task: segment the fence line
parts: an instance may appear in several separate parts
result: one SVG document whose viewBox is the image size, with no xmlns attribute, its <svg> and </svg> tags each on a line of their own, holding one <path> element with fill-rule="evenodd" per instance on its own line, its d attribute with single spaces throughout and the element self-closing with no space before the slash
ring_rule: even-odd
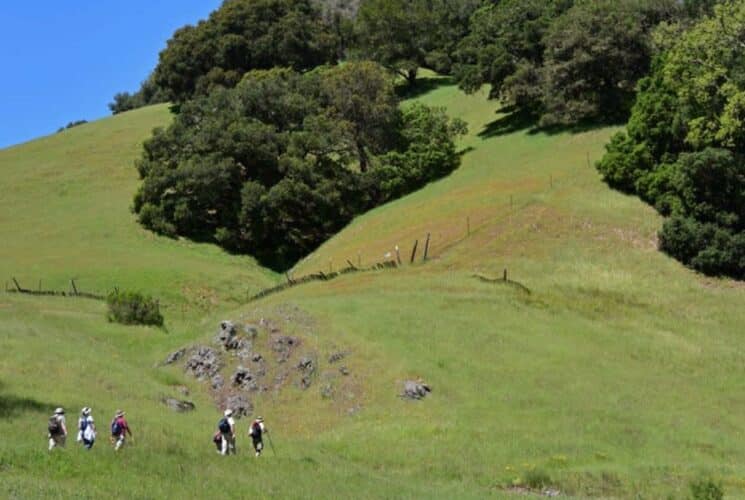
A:
<svg viewBox="0 0 745 500">
<path fill-rule="evenodd" d="M 294 279 L 287 275 L 287 282 L 281 284 L 270 288 L 265 289 L 250 297 L 247 302 L 252 302 L 273 294 L 278 293 L 287 289 L 314 281 L 329 281 L 344 275 L 352 273 L 368 272 L 378 270 L 395 269 L 399 267 L 395 260 L 391 260 L 378 263 L 368 268 L 362 268 L 354 266 L 348 261 L 347 262 L 350 266 L 339 271 L 327 273 L 321 272 L 307 275 L 297 279 Z"/>
<path fill-rule="evenodd" d="M 23 294 L 35 296 L 47 296 L 70 297 L 86 298 L 96 300 L 106 300 L 106 296 L 79 290 L 74 280 L 71 280 L 72 291 L 42 290 L 40 284 L 39 289 L 35 290 L 27 289 L 22 287 L 15 277 L 13 277 L 12 281 L 16 288 L 10 288 L 6 281 L 5 290 L 6 293 L 10 293 Z"/>
</svg>

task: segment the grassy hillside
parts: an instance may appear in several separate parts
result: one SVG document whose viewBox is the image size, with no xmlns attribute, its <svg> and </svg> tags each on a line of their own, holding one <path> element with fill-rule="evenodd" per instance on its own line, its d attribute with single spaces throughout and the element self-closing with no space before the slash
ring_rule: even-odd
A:
<svg viewBox="0 0 745 500">
<path fill-rule="evenodd" d="M 137 181 L 129 164 L 150 127 L 168 120 L 165 108 L 148 108 L 0 153 L 0 175 L 14 190 L 1 200 L 0 231 L 4 241 L 27 228 L 31 238 L 17 239 L 2 249 L 2 273 L 65 286 L 70 273 L 95 290 L 114 282 L 155 292 L 175 304 L 166 314 L 169 332 L 106 324 L 100 303 L 0 295 L 0 387 L 0 492 L 9 497 L 72 497 L 193 498 L 250 496 L 317 497 L 511 497 L 510 485 L 543 474 L 566 495 L 578 497 L 685 497 L 690 479 L 709 474 L 723 481 L 731 497 L 745 496 L 745 426 L 741 421 L 745 355 L 740 340 L 745 323 L 745 290 L 740 284 L 697 276 L 655 250 L 656 214 L 637 200 L 607 190 L 591 166 L 613 129 L 533 134 L 525 124 L 499 114 L 483 95 L 467 96 L 444 84 L 418 98 L 442 106 L 469 122 L 463 167 L 448 178 L 361 217 L 296 267 L 294 275 L 344 266 L 347 259 L 370 265 L 398 244 L 406 261 L 414 241 L 432 233 L 431 261 L 395 270 L 351 275 L 330 282 L 304 285 L 255 303 L 241 304 L 242 294 L 277 279 L 245 259 L 228 256 L 209 246 L 159 239 L 139 229 L 126 209 Z M 319 371 L 308 391 L 293 386 L 255 398 L 256 410 L 267 418 L 278 453 L 255 461 L 242 434 L 237 459 L 218 458 L 208 441 L 218 415 L 203 385 L 184 375 L 180 367 L 153 368 L 171 349 L 193 342 L 208 342 L 223 317 L 254 323 L 271 317 L 304 335 L 301 351 L 318 354 Z M 89 404 L 104 427 L 116 407 L 126 407 L 138 438 L 135 445 L 116 457 L 101 439 L 89 455 L 75 448 L 49 457 L 44 449 L 45 414 L 58 403 L 75 410 Z M 198 409 L 190 415 L 173 415 L 158 400 L 186 384 Z M 434 390 L 426 400 L 410 403 L 397 397 L 403 380 L 421 376 Z M 341 377 L 325 355 L 335 350 L 347 351 L 348 378 Z M 56 194 L 54 171 L 75 180 L 75 196 Z M 498 277 L 504 269 L 531 292 L 473 277 Z M 209 307 L 190 295 L 199 285 L 210 291 Z M 71 198 L 83 209 L 78 213 L 64 211 Z M 107 175 L 96 175 L 96 164 L 108 164 Z M 320 396 L 325 385 L 332 387 L 332 397 Z"/>
</svg>

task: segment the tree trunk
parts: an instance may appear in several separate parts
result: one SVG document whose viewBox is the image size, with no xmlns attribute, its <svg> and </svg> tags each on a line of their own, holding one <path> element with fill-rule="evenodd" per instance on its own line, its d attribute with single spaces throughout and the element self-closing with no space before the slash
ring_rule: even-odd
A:
<svg viewBox="0 0 745 500">
<path fill-rule="evenodd" d="M 407 72 L 406 76 L 407 82 L 409 86 L 413 86 L 416 82 L 418 72 L 418 68 L 413 68 L 415 69 L 409 69 Z"/>
<path fill-rule="evenodd" d="M 364 145 L 359 142 L 356 145 L 359 161 L 359 167 L 361 172 L 363 173 L 367 172 L 369 164 L 369 159 L 366 151 Z"/>
</svg>

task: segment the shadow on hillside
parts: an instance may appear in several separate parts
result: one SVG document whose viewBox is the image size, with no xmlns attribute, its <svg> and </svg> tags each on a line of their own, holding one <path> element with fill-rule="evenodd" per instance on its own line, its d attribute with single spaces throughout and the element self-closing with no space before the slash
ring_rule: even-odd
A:
<svg viewBox="0 0 745 500">
<path fill-rule="evenodd" d="M 419 97 L 441 87 L 454 85 L 455 81 L 452 77 L 446 76 L 440 76 L 436 77 L 421 77 L 416 80 L 415 84 L 411 85 L 402 84 L 396 87 L 396 94 L 402 99 L 411 99 Z"/>
<path fill-rule="evenodd" d="M 571 125 L 539 126 L 539 117 L 534 113 L 512 107 L 503 108 L 498 112 L 504 115 L 486 125 L 483 130 L 477 135 L 483 139 L 502 136 L 521 131 L 527 130 L 529 134 L 537 134 L 541 133 L 550 135 L 554 135 L 562 133 L 582 133 L 609 126 L 626 123 L 624 121 L 614 120 L 600 121 L 587 121 Z"/>
<path fill-rule="evenodd" d="M 21 413 L 31 411 L 41 413 L 51 413 L 54 409 L 54 405 L 44 403 L 28 398 L 19 397 L 7 394 L 0 394 L 0 419 L 10 418 L 16 416 Z M 0 389 L 3 387 L 0 383 Z"/>
</svg>

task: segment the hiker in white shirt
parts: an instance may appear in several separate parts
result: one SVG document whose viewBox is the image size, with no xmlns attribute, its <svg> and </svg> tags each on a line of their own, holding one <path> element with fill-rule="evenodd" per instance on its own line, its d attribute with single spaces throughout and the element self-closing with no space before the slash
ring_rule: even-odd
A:
<svg viewBox="0 0 745 500">
<path fill-rule="evenodd" d="M 222 442 L 220 454 L 224 455 L 236 454 L 235 420 L 232 416 L 234 412 L 230 409 L 225 409 L 224 416 L 218 423 L 218 429 L 221 434 Z"/>
<path fill-rule="evenodd" d="M 88 450 L 90 450 L 94 444 L 96 436 L 96 430 L 91 408 L 86 407 L 81 410 L 81 416 L 78 422 L 78 442 L 82 442 L 83 446 Z"/>
</svg>

